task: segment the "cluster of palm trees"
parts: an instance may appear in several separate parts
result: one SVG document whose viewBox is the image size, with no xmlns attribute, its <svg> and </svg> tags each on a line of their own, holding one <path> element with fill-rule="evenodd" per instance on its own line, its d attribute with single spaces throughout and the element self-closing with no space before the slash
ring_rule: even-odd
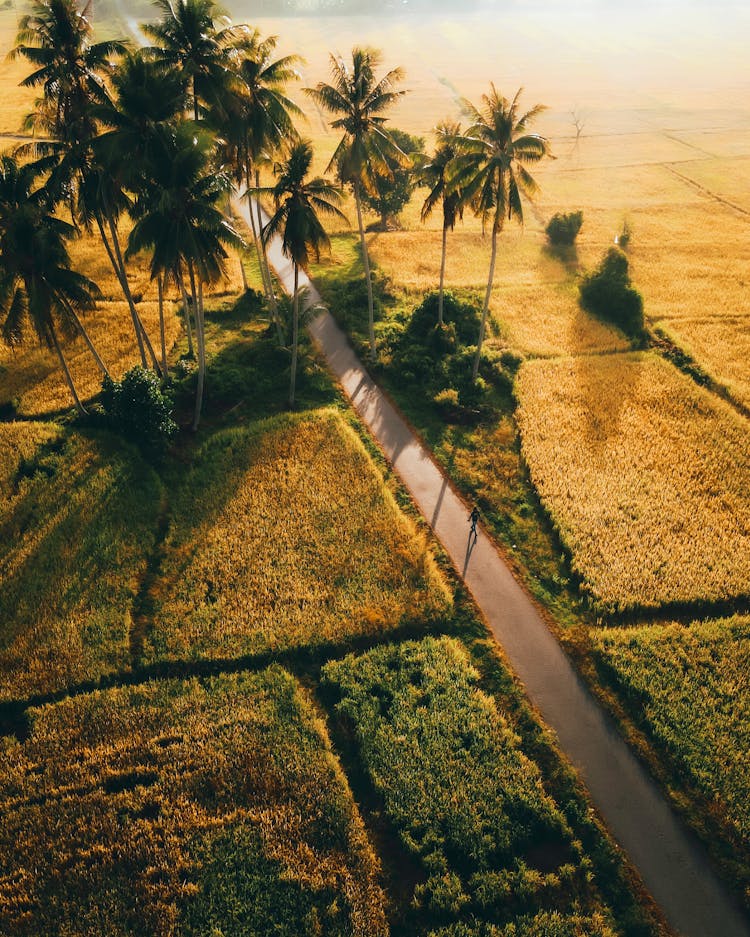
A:
<svg viewBox="0 0 750 937">
<path fill-rule="evenodd" d="M 5 341 L 20 344 L 28 327 L 57 354 L 77 407 L 83 411 L 57 335 L 82 334 L 104 375 L 108 372 L 85 330 L 80 314 L 95 306 L 97 285 L 70 269 L 67 242 L 81 230 L 97 229 L 129 309 L 142 363 L 167 376 L 163 299 L 168 286 L 181 294 L 189 350 L 197 349 L 198 377 L 193 427 L 199 426 L 205 371 L 203 290 L 224 275 L 229 248 L 242 248 L 243 241 L 223 211 L 233 187 L 244 189 L 250 199 L 250 220 L 269 308 L 281 341 L 285 338 L 264 248 L 278 234 L 294 268 L 290 404 L 294 401 L 299 310 L 298 272 L 329 243 L 320 215 L 341 215 L 342 186 L 350 187 L 355 202 L 367 289 L 370 350 L 376 356 L 372 286 L 361 204 L 362 193 L 393 173 L 390 166 L 410 163 L 387 131 L 385 113 L 402 94 L 400 68 L 375 77 L 381 59 L 374 49 L 354 48 L 351 63 L 331 55 L 332 81 L 304 90 L 343 133 L 328 168 L 339 184 L 309 177 L 313 150 L 293 125 L 302 112 L 285 93 L 301 60 L 296 56 L 274 57 L 276 40 L 246 26 L 233 27 L 222 20 L 214 0 L 157 0 L 161 19 L 141 27 L 153 45 L 134 51 L 124 41 L 93 42 L 86 8 L 78 10 L 75 0 L 35 0 L 30 13 L 22 18 L 14 55 L 24 57 L 34 68 L 23 83 L 42 92 L 26 124 L 36 137 L 0 163 L 0 320 Z M 472 125 L 462 134 L 458 125 L 441 124 L 434 157 L 415 168 L 419 182 L 430 190 L 423 209 L 423 219 L 441 202 L 443 211 L 443 249 L 440 284 L 441 322 L 446 236 L 467 205 L 493 225 L 490 270 L 474 372 L 476 377 L 493 279 L 498 234 L 506 217 L 522 218 L 521 193 L 532 194 L 536 185 L 524 166 L 547 154 L 547 140 L 526 130 L 541 108 L 518 114 L 518 97 L 508 101 L 493 89 L 479 111 L 464 101 Z M 154 351 L 127 282 L 127 260 L 137 252 L 147 251 L 160 302 L 161 356 Z M 275 212 L 264 224 L 259 196 L 273 197 Z M 262 167 L 273 166 L 275 186 L 260 186 Z M 133 223 L 126 244 L 121 243 L 121 223 L 126 213 Z M 61 206 L 68 210 L 71 222 L 62 221 Z"/>
</svg>

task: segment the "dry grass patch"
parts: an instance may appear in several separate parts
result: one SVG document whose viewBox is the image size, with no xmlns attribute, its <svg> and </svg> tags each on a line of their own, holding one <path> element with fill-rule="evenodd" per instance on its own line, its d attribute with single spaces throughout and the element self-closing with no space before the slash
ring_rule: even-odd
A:
<svg viewBox="0 0 750 937">
<path fill-rule="evenodd" d="M 697 160 L 687 164 L 675 166 L 677 170 L 710 193 L 750 213 L 750 140 L 746 137 L 744 143 L 744 153 L 741 157 L 732 159 L 707 159 Z M 750 225 L 750 217 L 746 221 Z"/>
<path fill-rule="evenodd" d="M 26 459 L 15 481 L 12 500 L 6 501 L 0 514 L 0 699 L 8 699 L 52 691 L 128 667 L 132 605 L 154 540 L 161 489 L 157 478 L 133 450 L 108 437 L 59 436 L 51 431 L 51 442 Z"/>
<path fill-rule="evenodd" d="M 448 592 L 424 540 L 402 514 L 355 434 L 336 413 L 323 411 L 312 417 L 280 417 L 247 429 L 223 431 L 204 445 L 176 498 L 162 571 L 164 582 L 145 652 L 147 659 L 220 658 L 345 640 L 354 635 L 381 634 L 407 621 L 438 616 L 449 610 Z"/>
<path fill-rule="evenodd" d="M 24 118 L 32 111 L 38 92 L 34 89 L 22 88 L 18 86 L 33 70 L 33 66 L 23 57 L 10 62 L 6 56 L 15 45 L 18 28 L 18 12 L 15 7 L 9 10 L 0 11 L 0 88 L 2 92 L 2 106 L 0 110 L 0 134 L 14 134 L 20 131 Z"/>
<path fill-rule="evenodd" d="M 750 579 L 750 428 L 745 420 L 661 359 L 649 354 L 527 362 L 519 373 L 516 390 L 520 403 L 517 415 L 526 459 L 537 490 L 572 557 L 572 566 L 596 605 L 621 611 L 687 602 L 727 600 L 748 594 Z"/>
<path fill-rule="evenodd" d="M 13 351 L 0 343 L 0 404 L 11 404 L 18 414 L 26 416 L 50 414 L 72 407 L 72 400 L 56 355 L 44 347 L 31 343 Z M 123 301 L 101 303 L 97 309 L 85 317 L 84 322 L 91 338 L 114 379 L 119 379 L 129 368 L 141 362 L 128 305 Z M 101 389 L 102 375 L 83 339 L 77 337 L 61 344 L 78 392 L 84 400 L 94 397 Z M 158 356 L 159 354 L 159 334 L 158 303 L 144 302 L 136 306 Z M 177 305 L 169 302 L 166 308 L 165 320 L 167 349 L 171 349 L 179 338 L 181 327 Z"/>
<path fill-rule="evenodd" d="M 23 744 L 7 738 L 0 745 L 0 806 L 4 819 L 0 833 L 0 932 L 21 937 L 74 933 L 80 937 L 151 934 L 155 937 L 219 934 L 324 934 L 339 937 L 383 937 L 387 932 L 377 864 L 345 778 L 311 702 L 289 674 L 275 666 L 260 673 L 217 678 L 204 682 L 160 681 L 138 687 L 94 693 L 31 711 L 31 737 Z"/>
<path fill-rule="evenodd" d="M 750 781 L 747 768 L 750 761 L 750 689 L 747 676 L 750 671 L 750 617 L 737 616 L 730 619 L 630 629 L 610 629 L 594 632 L 594 648 L 596 654 L 656 741 L 711 804 L 714 811 L 731 825 L 750 850 Z"/>
</svg>

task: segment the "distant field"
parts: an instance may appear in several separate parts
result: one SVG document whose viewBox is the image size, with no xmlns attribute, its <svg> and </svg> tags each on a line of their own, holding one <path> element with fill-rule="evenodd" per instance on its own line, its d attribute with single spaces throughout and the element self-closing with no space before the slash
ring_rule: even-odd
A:
<svg viewBox="0 0 750 937">
<path fill-rule="evenodd" d="M 618 610 L 653 608 L 672 603 L 728 600 L 747 593 L 750 580 L 750 462 L 750 427 L 744 419 L 661 359 L 648 354 L 528 362 L 522 366 L 516 385 L 523 450 L 534 484 L 572 556 L 572 566 L 597 605 Z"/>
<path fill-rule="evenodd" d="M 0 424 L 1 449 L 17 450 L 26 460 L 0 513 L 0 699 L 15 699 L 59 689 L 128 667 L 132 604 L 154 539 L 161 491 L 157 477 L 134 452 L 108 436 L 92 438 L 35 431 L 35 439 L 50 441 L 36 453 L 18 429 L 19 424 Z"/>
<path fill-rule="evenodd" d="M 20 58 L 13 61 L 8 60 L 7 55 L 14 46 L 18 30 L 18 20 L 19 12 L 14 8 L 0 11 L 0 88 L 2 92 L 2 105 L 0 109 L 0 136 L 4 134 L 15 134 L 20 131 L 24 118 L 32 111 L 34 101 L 38 94 L 36 89 L 19 88 L 19 83 L 32 72 L 33 68 L 26 59 Z"/>
<path fill-rule="evenodd" d="M 4 738 L 0 744 L 0 803 L 4 819 L 0 834 L 0 932 L 33 937 L 74 933 L 80 937 L 110 935 L 243 934 L 268 933 L 385 936 L 384 896 L 376 881 L 378 867 L 346 780 L 330 748 L 325 729 L 308 698 L 288 672 L 276 666 L 262 672 L 188 682 L 164 681 L 81 696 L 31 712 L 31 737 L 23 744 Z"/>
<path fill-rule="evenodd" d="M 282 417 L 245 429 L 233 429 L 217 434 L 199 451 L 181 489 L 174 495 L 173 515 L 161 570 L 163 582 L 145 652 L 147 660 L 230 657 L 347 640 L 356 635 L 382 635 L 402 623 L 439 616 L 449 611 L 448 593 L 425 542 L 399 509 L 355 434 L 336 413 L 324 411 L 303 417 Z"/>
<path fill-rule="evenodd" d="M 538 770 L 518 749 L 518 741 L 492 699 L 476 688 L 477 675 L 460 644 L 450 639 L 428 640 L 378 648 L 360 657 L 351 656 L 325 666 L 322 676 L 337 697 L 336 712 L 353 726 L 363 763 L 406 849 L 417 856 L 427 872 L 427 882 L 416 887 L 414 901 L 427 920 L 478 913 L 500 924 L 531 900 L 536 906 L 583 911 L 602 910 L 589 865 L 556 803 L 545 793 Z M 604 926 L 601 930 L 585 928 L 582 933 L 615 933 Z"/>
<path fill-rule="evenodd" d="M 750 617 L 737 616 L 730 619 L 634 629 L 607 629 L 594 632 L 595 653 L 622 693 L 639 724 L 644 724 L 659 746 L 715 808 L 717 815 L 729 822 L 750 850 L 750 785 L 747 768 L 750 758 L 750 693 L 747 686 L 750 667 Z"/>
</svg>

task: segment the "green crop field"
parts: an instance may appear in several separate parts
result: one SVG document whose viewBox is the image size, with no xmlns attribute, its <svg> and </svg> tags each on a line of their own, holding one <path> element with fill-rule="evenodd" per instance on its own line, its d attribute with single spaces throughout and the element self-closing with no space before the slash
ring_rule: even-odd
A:
<svg viewBox="0 0 750 937">
<path fill-rule="evenodd" d="M 216 678 L 206 682 L 159 681 L 145 686 L 94 693 L 31 711 L 31 735 L 23 745 L 6 740 L 0 750 L 0 802 L 4 819 L 0 834 L 0 932 L 18 935 L 157 935 L 230 933 L 238 937 L 261 933 L 375 936 L 385 934 L 384 896 L 377 882 L 378 867 L 346 780 L 330 750 L 326 733 L 306 694 L 288 673 L 275 666 L 260 673 Z"/>
<path fill-rule="evenodd" d="M 638 723 L 644 726 L 677 767 L 701 793 L 712 810 L 731 827 L 746 850 L 750 842 L 750 786 L 747 769 L 750 753 L 750 694 L 747 687 L 750 668 L 750 617 L 737 615 L 731 619 L 633 628 L 604 629 L 593 633 L 595 655 L 622 693 Z"/>
<path fill-rule="evenodd" d="M 352 725 L 366 770 L 407 850 L 420 858 L 427 880 L 416 886 L 414 900 L 428 917 L 481 915 L 498 923 L 522 912 L 528 905 L 600 910 L 592 868 L 559 808 L 544 790 L 538 768 L 519 750 L 519 741 L 493 700 L 477 687 L 478 676 L 460 645 L 451 639 L 429 640 L 379 648 L 359 657 L 350 656 L 323 668 L 323 678 L 337 696 L 336 713 Z M 610 933 L 609 929 L 584 928 L 581 933 Z"/>
</svg>

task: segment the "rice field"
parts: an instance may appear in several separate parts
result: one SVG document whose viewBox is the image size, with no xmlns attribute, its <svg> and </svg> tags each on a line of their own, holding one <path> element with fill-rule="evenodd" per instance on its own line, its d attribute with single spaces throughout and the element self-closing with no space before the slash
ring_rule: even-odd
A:
<svg viewBox="0 0 750 937">
<path fill-rule="evenodd" d="M 493 700 L 477 688 L 478 675 L 460 644 L 453 639 L 431 639 L 380 647 L 358 657 L 352 655 L 324 667 L 323 678 L 336 696 L 335 711 L 353 727 L 362 761 L 406 849 L 420 859 L 428 878 L 415 889 L 414 902 L 428 920 L 482 914 L 499 924 L 517 915 L 532 895 L 535 905 L 560 909 L 601 910 L 590 867 L 559 808 L 544 790 L 538 767 L 520 752 L 519 741 Z"/>
<path fill-rule="evenodd" d="M 747 365 L 750 360 L 750 315 L 734 319 L 727 317 L 687 319 L 681 318 L 660 320 L 659 326 L 668 337 L 700 364 L 709 375 L 727 389 L 734 400 L 750 408 L 750 370 Z"/>
<path fill-rule="evenodd" d="M 0 492 L 4 512 L 9 507 L 11 502 L 19 493 L 19 488 L 17 475 L 23 464 L 31 460 L 41 445 L 52 441 L 59 437 L 61 430 L 56 426 L 48 423 L 16 422 L 0 423 Z"/>
<path fill-rule="evenodd" d="M 636 717 L 675 766 L 678 773 L 690 779 L 717 815 L 732 827 L 747 849 L 750 844 L 750 786 L 747 768 L 750 758 L 750 617 L 738 616 L 729 619 L 633 628 L 596 630 L 593 635 L 596 656 L 618 687 Z"/>
<path fill-rule="evenodd" d="M 517 378 L 518 418 L 524 455 L 534 484 L 570 554 L 572 567 L 596 606 L 620 612 L 691 602 L 720 602 L 747 595 L 750 578 L 750 428 L 746 420 L 661 359 L 649 354 L 638 354 L 526 362 Z"/>
<path fill-rule="evenodd" d="M 161 574 L 163 580 L 145 650 L 145 660 L 235 657 L 304 646 L 336 643 L 360 635 L 382 635 L 407 622 L 439 618 L 450 610 L 449 594 L 424 539 L 401 512 L 356 435 L 335 411 L 323 411 L 300 417 L 285 416 L 217 434 L 199 450 L 180 490 L 175 493 Z"/>
<path fill-rule="evenodd" d="M 161 489 L 158 479 L 133 450 L 104 435 L 95 437 L 61 434 L 53 429 L 18 431 L 18 424 L 2 425 L 2 441 L 16 453 L 17 469 L 12 470 L 13 459 L 3 461 L 17 477 L 9 484 L 11 497 L 3 500 L 0 516 L 0 700 L 17 699 L 51 692 L 128 667 L 130 660 L 129 644 L 133 604 L 149 551 L 154 544 Z"/>
<path fill-rule="evenodd" d="M 199 935 L 275 933 L 383 937 L 387 931 L 377 863 L 345 777 L 331 750 L 326 731 L 305 692 L 288 673 L 276 665 L 259 673 L 217 677 L 206 681 L 164 681 L 84 695 L 30 711 L 30 737 L 23 743 L 5 738 L 0 745 L 0 932 L 18 937 L 54 935 Z"/>
</svg>

